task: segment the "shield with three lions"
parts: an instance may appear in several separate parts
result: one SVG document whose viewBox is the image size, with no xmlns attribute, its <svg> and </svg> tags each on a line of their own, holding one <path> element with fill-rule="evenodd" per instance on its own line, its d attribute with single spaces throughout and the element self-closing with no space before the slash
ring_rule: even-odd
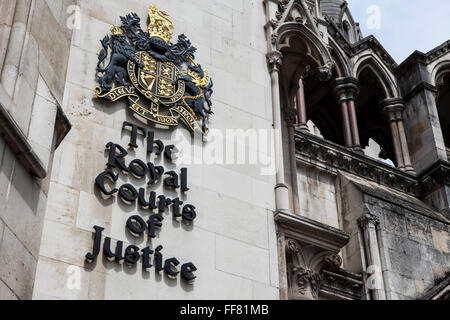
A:
<svg viewBox="0 0 450 320">
<path fill-rule="evenodd" d="M 150 8 L 148 32 L 144 32 L 140 27 L 140 18 L 134 13 L 121 18 L 122 23 L 120 27 L 113 26 L 111 30 L 112 36 L 107 36 L 101 41 L 103 48 L 99 55 L 97 70 L 101 76 L 98 77 L 99 86 L 95 88 L 97 97 L 111 101 L 115 101 L 122 98 L 127 98 L 129 108 L 144 118 L 158 124 L 170 126 L 177 126 L 181 119 L 193 132 L 198 131 L 205 135 L 208 131 L 206 120 L 211 112 L 211 105 L 212 83 L 206 70 L 196 63 L 194 54 L 196 49 L 185 35 L 179 35 L 177 43 L 170 43 L 173 27 L 173 23 L 165 12 L 158 10 L 153 4 Z M 110 50 L 110 60 L 107 66 L 103 66 Z"/>
</svg>

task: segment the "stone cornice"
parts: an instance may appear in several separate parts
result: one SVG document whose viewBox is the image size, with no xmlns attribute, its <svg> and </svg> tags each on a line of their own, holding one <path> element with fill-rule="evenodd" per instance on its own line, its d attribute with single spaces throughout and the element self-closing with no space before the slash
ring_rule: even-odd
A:
<svg viewBox="0 0 450 320">
<path fill-rule="evenodd" d="M 438 89 L 437 91 L 436 87 L 424 81 L 422 81 L 413 88 L 408 92 L 404 95 L 404 101 L 405 103 L 412 99 L 413 97 L 423 90 L 427 90 L 432 92 L 433 93 L 437 93 Z"/>
<path fill-rule="evenodd" d="M 402 75 L 408 72 L 412 65 L 418 64 L 422 64 L 427 65 L 446 54 L 450 51 L 450 39 L 442 44 L 428 52 L 429 53 L 425 53 L 418 51 L 414 52 L 399 65 L 396 72 L 398 75 Z"/>
<path fill-rule="evenodd" d="M 348 234 L 338 229 L 329 226 L 308 218 L 283 212 L 277 212 L 274 217 L 276 222 L 280 225 L 285 232 L 290 236 L 295 238 L 335 252 L 337 252 L 347 244 L 350 238 Z"/>
<path fill-rule="evenodd" d="M 356 55 L 363 51 L 367 49 L 372 49 L 377 55 L 393 73 L 394 73 L 398 66 L 394 59 L 391 56 L 375 37 L 371 35 L 352 45 L 352 56 Z"/>
<path fill-rule="evenodd" d="M 443 160 L 438 161 L 423 174 L 419 177 L 404 172 L 342 146 L 313 135 L 307 132 L 295 130 L 295 138 L 296 156 L 297 160 L 314 167 L 337 175 L 339 171 L 347 172 L 373 182 L 392 188 L 410 195 L 416 198 L 422 199 L 443 185 L 450 186 L 450 162 Z"/>
<path fill-rule="evenodd" d="M 398 193 L 393 193 L 392 189 L 382 188 L 375 188 L 366 184 L 362 181 L 357 181 L 353 178 L 351 182 L 354 187 L 356 187 L 365 197 L 367 196 L 405 209 L 416 214 L 426 217 L 432 220 L 447 224 L 449 224 L 450 222 L 444 215 L 435 211 L 428 205 L 415 196 L 407 195 L 402 195 Z M 383 224 L 383 219 L 377 212 L 372 210 L 367 206 L 364 207 L 365 213 L 376 216 L 380 219 L 380 223 Z M 365 201 L 370 201 L 366 199 Z"/>
<path fill-rule="evenodd" d="M 47 174 L 43 164 L 28 142 L 27 138 L 6 109 L 11 109 L 18 108 L 14 103 L 1 85 L 0 86 L 0 133 L 3 137 L 6 143 L 11 149 L 21 164 L 33 175 L 41 179 L 45 178 Z"/>
<path fill-rule="evenodd" d="M 381 184 L 415 196 L 417 195 L 418 185 L 416 178 L 409 174 L 387 165 L 381 162 L 351 150 L 342 146 L 305 132 L 295 131 L 295 143 L 298 160 L 309 163 L 314 166 L 321 166 L 326 170 L 330 170 L 336 174 L 338 170 L 342 170 L 364 178 L 371 181 Z"/>
<path fill-rule="evenodd" d="M 419 177 L 420 191 L 421 195 L 425 196 L 437 188 L 443 185 L 450 186 L 450 162 L 442 160 L 438 160 L 435 164 Z"/>
</svg>

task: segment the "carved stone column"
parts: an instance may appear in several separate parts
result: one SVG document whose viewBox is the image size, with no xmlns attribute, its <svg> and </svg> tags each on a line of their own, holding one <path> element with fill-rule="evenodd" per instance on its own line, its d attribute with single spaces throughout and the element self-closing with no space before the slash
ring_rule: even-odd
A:
<svg viewBox="0 0 450 320">
<path fill-rule="evenodd" d="M 389 123 L 390 123 L 392 139 L 393 143 L 396 161 L 397 167 L 402 170 L 404 170 L 404 163 L 402 151 L 401 147 L 396 114 L 398 110 L 394 106 L 390 106 L 383 109 L 383 112 L 387 115 Z"/>
<path fill-rule="evenodd" d="M 354 78 L 337 78 L 332 84 L 335 95 L 341 107 L 343 121 L 344 137 L 345 145 L 361 152 L 360 138 L 357 119 L 355 102 L 359 91 L 358 79 Z"/>
<path fill-rule="evenodd" d="M 353 143 L 355 147 L 361 147 L 359 132 L 357 120 L 355 103 L 355 99 L 349 99 L 348 102 L 348 106 L 350 119 L 351 125 L 352 137 Z"/>
<path fill-rule="evenodd" d="M 375 276 L 376 282 L 370 289 L 373 294 L 373 300 L 386 300 L 386 295 L 384 287 L 384 283 L 382 280 L 382 265 L 380 253 L 378 245 L 377 228 L 380 222 L 378 217 L 367 213 L 357 220 L 363 234 L 363 235 L 367 261 L 367 266 L 374 272 L 376 272 Z"/>
<path fill-rule="evenodd" d="M 298 126 L 300 130 L 309 131 L 307 124 L 307 121 L 306 106 L 305 100 L 304 85 L 302 76 L 299 80 L 299 88 L 297 92 L 296 98 L 297 118 L 297 126 Z"/>
<path fill-rule="evenodd" d="M 293 210 L 295 214 L 300 214 L 299 193 L 298 189 L 297 176 L 297 165 L 295 145 L 295 128 L 297 124 L 297 110 L 293 107 L 284 108 L 285 122 L 288 128 L 289 152 L 289 156 L 290 176 L 290 191 L 292 199 L 293 206 Z"/>
<path fill-rule="evenodd" d="M 390 124 L 392 137 L 396 159 L 398 168 L 404 171 L 411 173 L 416 173 L 412 165 L 408 147 L 404 128 L 403 119 L 403 114 L 404 106 L 401 99 L 395 98 L 393 99 L 387 99 L 382 101 L 381 105 L 383 108 L 383 112 L 387 117 Z"/>
<path fill-rule="evenodd" d="M 344 136 L 345 146 L 350 148 L 353 144 L 352 136 L 351 134 L 350 121 L 348 109 L 348 105 L 346 99 L 339 99 L 339 102 L 341 107 L 341 111 L 343 123 Z"/>
<path fill-rule="evenodd" d="M 278 51 L 273 51 L 266 54 L 271 80 L 272 106 L 273 115 L 274 137 L 275 158 L 276 174 L 276 184 L 275 188 L 276 208 L 278 210 L 289 212 L 289 201 L 288 188 L 285 182 L 284 173 L 285 175 L 284 166 L 282 142 L 281 119 L 280 91 L 279 84 L 279 74 L 282 61 L 282 53 Z"/>
</svg>

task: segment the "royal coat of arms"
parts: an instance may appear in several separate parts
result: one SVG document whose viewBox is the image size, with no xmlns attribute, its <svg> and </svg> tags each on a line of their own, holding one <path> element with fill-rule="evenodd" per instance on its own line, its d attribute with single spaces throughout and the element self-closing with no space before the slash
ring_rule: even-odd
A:
<svg viewBox="0 0 450 320">
<path fill-rule="evenodd" d="M 129 108 L 145 119 L 165 126 L 177 126 L 181 120 L 194 132 L 208 133 L 206 121 L 211 111 L 211 99 L 213 83 L 205 69 L 195 62 L 195 48 L 184 34 L 179 35 L 177 43 L 170 42 L 174 26 L 167 13 L 152 5 L 148 13 L 149 19 L 148 32 L 144 32 L 140 26 L 140 17 L 134 13 L 121 17 L 122 26 L 118 27 L 114 25 L 111 29 L 112 36 L 106 35 L 101 42 L 103 48 L 99 54 L 97 68 L 99 85 L 95 89 L 96 96 L 111 102 L 127 97 Z M 109 64 L 104 62 L 110 56 Z"/>
</svg>

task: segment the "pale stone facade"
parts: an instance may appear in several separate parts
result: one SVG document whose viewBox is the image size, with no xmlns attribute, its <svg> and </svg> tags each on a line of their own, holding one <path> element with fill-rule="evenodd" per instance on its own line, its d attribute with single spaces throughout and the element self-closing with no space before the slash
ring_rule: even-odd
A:
<svg viewBox="0 0 450 320">
<path fill-rule="evenodd" d="M 90 298 L 109 299 L 121 298 L 134 299 L 217 299 L 223 298 L 250 299 L 278 299 L 278 275 L 277 252 L 273 212 L 275 208 L 272 191 L 275 180 L 270 176 L 260 176 L 258 167 L 222 165 L 188 165 L 190 190 L 186 194 L 186 202 L 196 205 L 198 216 L 192 227 L 173 221 L 167 213 L 158 238 L 152 240 L 152 246 L 163 245 L 163 257 L 176 257 L 181 263 L 192 261 L 198 269 L 194 285 L 184 284 L 181 280 L 171 281 L 151 271 L 145 272 L 140 264 L 134 268 L 100 259 L 94 265 L 85 264 L 85 256 L 92 248 L 93 225 L 103 226 L 105 236 L 144 248 L 148 239 L 133 239 L 124 228 L 130 214 L 148 215 L 146 211 L 125 206 L 117 197 L 108 201 L 103 201 L 94 187 L 95 177 L 103 171 L 107 160 L 104 153 L 106 144 L 111 141 L 126 147 L 130 136 L 121 130 L 124 121 L 141 123 L 121 102 L 108 105 L 94 98 L 95 70 L 100 42 L 113 24 L 120 25 L 119 17 L 134 11 L 145 20 L 149 6 L 153 3 L 170 14 L 175 26 L 174 34 L 185 33 L 198 49 L 196 59 L 213 76 L 216 89 L 213 97 L 215 115 L 211 118 L 210 127 L 219 129 L 268 128 L 271 122 L 270 83 L 266 67 L 263 7 L 259 2 L 235 1 L 218 2 L 204 1 L 88 1 L 79 2 L 82 15 L 81 29 L 75 30 L 72 40 L 63 108 L 72 124 L 72 129 L 63 141 L 55 154 L 48 201 L 33 299 L 86 299 Z M 81 287 L 78 291 L 67 288 L 68 270 L 71 265 L 81 267 Z M 138 147 L 132 157 L 127 157 L 127 163 L 135 158 L 147 160 L 144 143 L 138 139 Z M 155 138 L 162 139 L 166 145 L 176 142 L 171 140 L 172 131 L 155 129 Z M 126 182 L 142 187 L 142 182 L 122 176 L 117 183 L 117 187 Z M 164 195 L 162 187 L 152 190 Z"/>
<path fill-rule="evenodd" d="M 74 1 L 64 1 L 56 8 L 53 1 L 46 1 L 16 0 L 18 1 L 1 1 L 0 6 L 0 70 L 1 74 L 0 97 L 0 130 L 2 135 L 0 139 L 1 176 L 0 181 L 0 204 L 1 245 L 0 254 L 0 298 L 5 299 L 31 299 L 35 281 L 35 273 L 39 258 L 40 244 L 47 200 L 54 151 L 69 129 L 70 125 L 61 108 L 64 92 L 65 82 L 72 32 L 66 28 L 66 18 L 60 14 Z"/>
<path fill-rule="evenodd" d="M 442 108 L 448 100 L 450 49 L 448 42 L 427 54 L 416 52 L 398 67 L 373 36 L 364 39 L 344 0 L 94 0 L 53 1 L 49 0 L 8 0 L 0 2 L 0 133 L 0 299 L 422 299 L 448 299 L 450 188 L 448 112 Z M 209 119 L 210 136 L 185 143 L 175 133 L 191 136 L 182 125 L 170 130 L 139 119 L 122 100 L 109 104 L 94 95 L 100 41 L 127 13 L 136 12 L 145 28 L 150 4 L 166 11 L 175 25 L 174 36 L 184 33 L 197 48 L 196 59 L 214 79 L 213 114 Z M 153 162 L 175 172 L 187 167 L 189 191 L 183 193 L 165 188 L 161 182 L 150 190 L 196 206 L 197 218 L 190 224 L 172 218 L 171 212 L 164 212 L 162 225 L 155 238 L 135 237 L 125 227 L 129 216 L 138 215 L 147 220 L 151 213 L 136 203 L 127 206 L 116 194 L 106 200 L 94 182 L 109 160 L 106 146 L 110 141 L 127 149 L 126 164 L 135 159 Z M 162 156 L 148 155 L 143 137 L 137 137 L 137 148 L 129 149 L 130 132 L 123 129 L 124 120 L 148 128 L 166 145 L 174 144 L 185 153 L 194 145 L 205 153 L 232 128 L 238 136 L 252 135 L 250 129 L 261 130 L 268 141 L 275 130 L 271 149 L 263 152 L 273 156 L 276 171 L 266 175 L 267 163 L 229 162 L 174 164 Z M 103 239 L 110 237 L 114 249 L 118 241 L 141 248 L 162 246 L 163 259 L 176 257 L 181 264 L 192 262 L 196 267 L 194 283 L 188 283 L 179 276 L 174 280 L 153 268 L 146 272 L 141 263 L 130 265 L 106 259 L 102 249 L 95 262 L 85 259 L 93 247 L 94 225 L 103 227 Z M 113 187 L 118 188 L 124 184 L 145 188 L 146 181 L 116 171 L 119 176 Z M 232 151 L 224 149 L 224 158 Z"/>
</svg>

